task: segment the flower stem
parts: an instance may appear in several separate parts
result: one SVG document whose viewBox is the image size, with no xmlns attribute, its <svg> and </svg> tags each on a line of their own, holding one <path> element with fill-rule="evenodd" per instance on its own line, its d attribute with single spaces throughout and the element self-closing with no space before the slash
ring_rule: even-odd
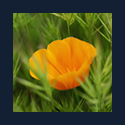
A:
<svg viewBox="0 0 125 125">
<path fill-rule="evenodd" d="M 67 22 L 68 34 L 70 37 L 70 30 L 68 24 L 68 22 Z"/>
</svg>

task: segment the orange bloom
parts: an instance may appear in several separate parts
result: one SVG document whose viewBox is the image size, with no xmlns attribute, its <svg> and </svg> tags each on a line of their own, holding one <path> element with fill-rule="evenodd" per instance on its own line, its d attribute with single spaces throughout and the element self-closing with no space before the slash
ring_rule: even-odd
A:
<svg viewBox="0 0 125 125">
<path fill-rule="evenodd" d="M 66 90 L 74 88 L 80 85 L 76 78 L 80 78 L 84 83 L 85 81 L 85 77 L 88 77 L 89 71 L 89 67 L 91 64 L 93 60 L 96 55 L 96 48 L 95 48 L 90 44 L 88 43 L 73 37 L 69 37 L 62 40 L 58 40 L 54 41 L 48 45 L 47 49 L 41 49 L 35 52 L 31 58 L 29 60 L 30 65 L 34 71 L 38 71 L 35 64 L 36 64 L 34 58 L 35 58 L 40 66 L 41 69 L 44 73 L 45 68 L 43 67 L 45 66 L 44 64 L 45 60 L 43 59 L 46 59 L 47 74 L 50 85 L 56 89 L 61 90 Z M 33 73 L 30 69 L 30 75 L 36 79 L 40 79 Z"/>
</svg>

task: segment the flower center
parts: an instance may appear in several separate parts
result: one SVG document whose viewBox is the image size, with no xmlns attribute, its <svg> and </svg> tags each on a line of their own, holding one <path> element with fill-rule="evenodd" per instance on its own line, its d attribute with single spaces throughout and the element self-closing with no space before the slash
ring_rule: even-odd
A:
<svg viewBox="0 0 125 125">
<path fill-rule="evenodd" d="M 76 67 L 75 67 L 71 70 L 68 68 L 66 68 L 68 73 L 73 72 L 77 71 L 76 70 Z"/>
</svg>

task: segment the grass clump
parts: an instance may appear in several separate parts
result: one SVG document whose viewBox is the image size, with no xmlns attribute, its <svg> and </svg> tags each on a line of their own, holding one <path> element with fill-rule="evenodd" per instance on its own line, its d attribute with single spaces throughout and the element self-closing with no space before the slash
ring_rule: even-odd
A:
<svg viewBox="0 0 125 125">
<path fill-rule="evenodd" d="M 13 13 L 13 112 L 112 112 L 112 13 Z M 29 59 L 35 51 L 42 48 L 46 48 L 48 44 L 54 40 L 63 39 L 69 36 L 73 36 L 90 43 L 94 45 L 97 49 L 97 56 L 91 66 L 89 76 L 84 84 L 79 78 L 78 80 L 81 85 L 79 87 L 69 90 L 65 91 L 61 91 L 51 88 L 45 74 L 41 75 L 41 71 L 37 74 L 40 80 L 36 80 L 31 77 L 29 73 Z"/>
</svg>

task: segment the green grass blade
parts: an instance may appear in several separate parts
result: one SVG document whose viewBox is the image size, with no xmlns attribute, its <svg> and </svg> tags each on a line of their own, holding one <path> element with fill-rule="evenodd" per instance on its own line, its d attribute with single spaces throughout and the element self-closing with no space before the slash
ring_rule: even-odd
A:
<svg viewBox="0 0 125 125">
<path fill-rule="evenodd" d="M 111 40 L 105 36 L 102 32 L 93 25 L 93 26 L 104 38 L 111 44 L 112 44 Z"/>
<path fill-rule="evenodd" d="M 105 28 L 112 37 L 112 34 L 109 30 L 105 24 L 99 16 L 100 15 L 96 14 L 98 18 Z"/>
<path fill-rule="evenodd" d="M 75 18 L 81 26 L 85 29 L 86 25 L 87 26 L 86 22 L 81 19 L 77 14 L 74 14 Z"/>
<path fill-rule="evenodd" d="M 33 89 L 35 89 L 39 90 L 44 91 L 44 88 L 31 82 L 21 78 L 17 77 L 16 80 L 23 85 L 24 85 Z"/>
</svg>

